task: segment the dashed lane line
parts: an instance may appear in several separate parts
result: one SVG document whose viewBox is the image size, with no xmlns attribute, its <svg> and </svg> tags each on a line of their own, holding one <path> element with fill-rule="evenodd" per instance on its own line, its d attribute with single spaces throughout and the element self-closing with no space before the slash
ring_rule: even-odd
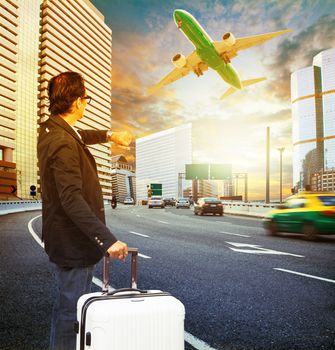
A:
<svg viewBox="0 0 335 350">
<path fill-rule="evenodd" d="M 307 274 L 294 271 L 280 268 L 274 268 L 274 270 L 285 272 L 302 276 L 306 277 L 323 281 L 333 283 L 335 283 L 335 280 L 333 280 L 325 278 L 312 275 Z"/>
<path fill-rule="evenodd" d="M 165 224 L 169 224 L 169 223 L 165 221 L 157 220 L 159 222 Z"/>
<path fill-rule="evenodd" d="M 194 347 L 195 349 L 200 350 L 216 350 L 200 339 L 185 331 L 184 333 L 184 337 L 185 341 Z M 33 221 L 42 215 L 38 215 L 30 220 L 28 224 L 28 229 L 30 233 L 37 243 L 43 248 L 44 248 L 44 244 L 43 243 L 39 237 L 34 230 L 32 226 Z M 95 277 L 93 277 L 92 282 L 100 288 L 102 287 L 102 281 Z M 147 256 L 142 254 L 141 254 L 138 255 L 144 258 L 151 258 Z M 116 290 L 112 286 L 108 286 L 111 291 Z"/>
<path fill-rule="evenodd" d="M 197 338 L 191 334 L 185 331 L 184 333 L 184 337 L 185 341 L 194 347 L 195 349 L 200 350 L 216 350 L 203 341 Z"/>
<path fill-rule="evenodd" d="M 140 237 L 150 238 L 150 236 L 140 233 L 133 231 L 128 231 L 131 233 L 135 235 L 142 236 Z"/>
<path fill-rule="evenodd" d="M 251 237 L 247 235 L 238 234 L 229 232 L 221 231 L 220 232 L 220 233 L 230 235 L 242 237 L 249 238 Z"/>
<path fill-rule="evenodd" d="M 138 256 L 146 259 L 151 259 L 151 257 L 140 253 L 139 252 Z"/>
</svg>

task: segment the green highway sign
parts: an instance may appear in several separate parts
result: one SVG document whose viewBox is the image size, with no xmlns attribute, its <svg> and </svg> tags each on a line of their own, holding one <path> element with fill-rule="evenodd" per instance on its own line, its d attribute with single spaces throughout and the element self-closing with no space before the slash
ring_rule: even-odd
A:
<svg viewBox="0 0 335 350">
<path fill-rule="evenodd" d="M 232 178 L 232 164 L 185 164 L 185 179 L 188 180 L 227 180 Z"/>
<path fill-rule="evenodd" d="M 232 165 L 230 164 L 209 164 L 209 168 L 210 178 L 212 180 L 230 180 L 232 177 Z"/>
<path fill-rule="evenodd" d="M 150 188 L 152 191 L 152 196 L 162 196 L 162 184 L 152 183 L 150 184 Z"/>
<path fill-rule="evenodd" d="M 208 164 L 186 164 L 185 175 L 185 179 L 188 180 L 203 180 L 208 179 Z"/>
</svg>

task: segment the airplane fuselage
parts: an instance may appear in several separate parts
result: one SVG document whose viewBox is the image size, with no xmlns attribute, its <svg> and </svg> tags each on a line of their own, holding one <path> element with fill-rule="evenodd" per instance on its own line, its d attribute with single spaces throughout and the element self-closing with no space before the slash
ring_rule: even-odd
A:
<svg viewBox="0 0 335 350">
<path fill-rule="evenodd" d="M 177 26 L 192 43 L 194 46 L 198 55 L 207 65 L 218 73 L 224 81 L 238 89 L 243 88 L 238 74 L 234 68 L 230 63 L 225 63 L 225 62 L 216 50 L 210 37 L 194 17 L 185 11 L 181 10 L 174 10 L 174 19 Z"/>
</svg>

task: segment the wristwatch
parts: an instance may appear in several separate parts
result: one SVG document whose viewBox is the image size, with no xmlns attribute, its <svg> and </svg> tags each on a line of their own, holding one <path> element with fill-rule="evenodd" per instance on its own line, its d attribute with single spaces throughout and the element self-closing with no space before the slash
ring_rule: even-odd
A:
<svg viewBox="0 0 335 350">
<path fill-rule="evenodd" d="M 112 138 L 113 131 L 109 130 L 106 132 L 106 136 L 107 142 L 110 142 L 111 140 L 111 136 Z"/>
</svg>

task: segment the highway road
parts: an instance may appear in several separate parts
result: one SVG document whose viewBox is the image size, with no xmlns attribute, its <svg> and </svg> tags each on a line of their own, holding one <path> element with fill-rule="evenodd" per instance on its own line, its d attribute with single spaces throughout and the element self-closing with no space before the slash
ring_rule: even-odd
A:
<svg viewBox="0 0 335 350">
<path fill-rule="evenodd" d="M 335 236 L 320 236 L 316 242 L 305 241 L 300 235 L 286 234 L 279 237 L 266 237 L 260 219 L 232 216 L 194 216 L 192 210 L 170 208 L 160 209 L 132 206 L 118 206 L 116 210 L 106 209 L 107 223 L 117 237 L 140 250 L 138 280 L 139 289 L 158 289 L 170 292 L 184 303 L 186 309 L 185 330 L 185 350 L 215 350 L 274 349 L 335 349 Z M 49 326 L 54 284 L 48 260 L 40 244 L 41 212 L 13 214 L 0 217 L 1 232 L 0 241 L 1 286 L 0 291 L 0 349 L 41 350 L 47 349 Z M 111 274 L 111 284 L 114 289 L 129 285 L 129 262 L 114 262 Z M 101 278 L 101 264 L 96 269 L 94 290 L 98 291 Z"/>
</svg>

